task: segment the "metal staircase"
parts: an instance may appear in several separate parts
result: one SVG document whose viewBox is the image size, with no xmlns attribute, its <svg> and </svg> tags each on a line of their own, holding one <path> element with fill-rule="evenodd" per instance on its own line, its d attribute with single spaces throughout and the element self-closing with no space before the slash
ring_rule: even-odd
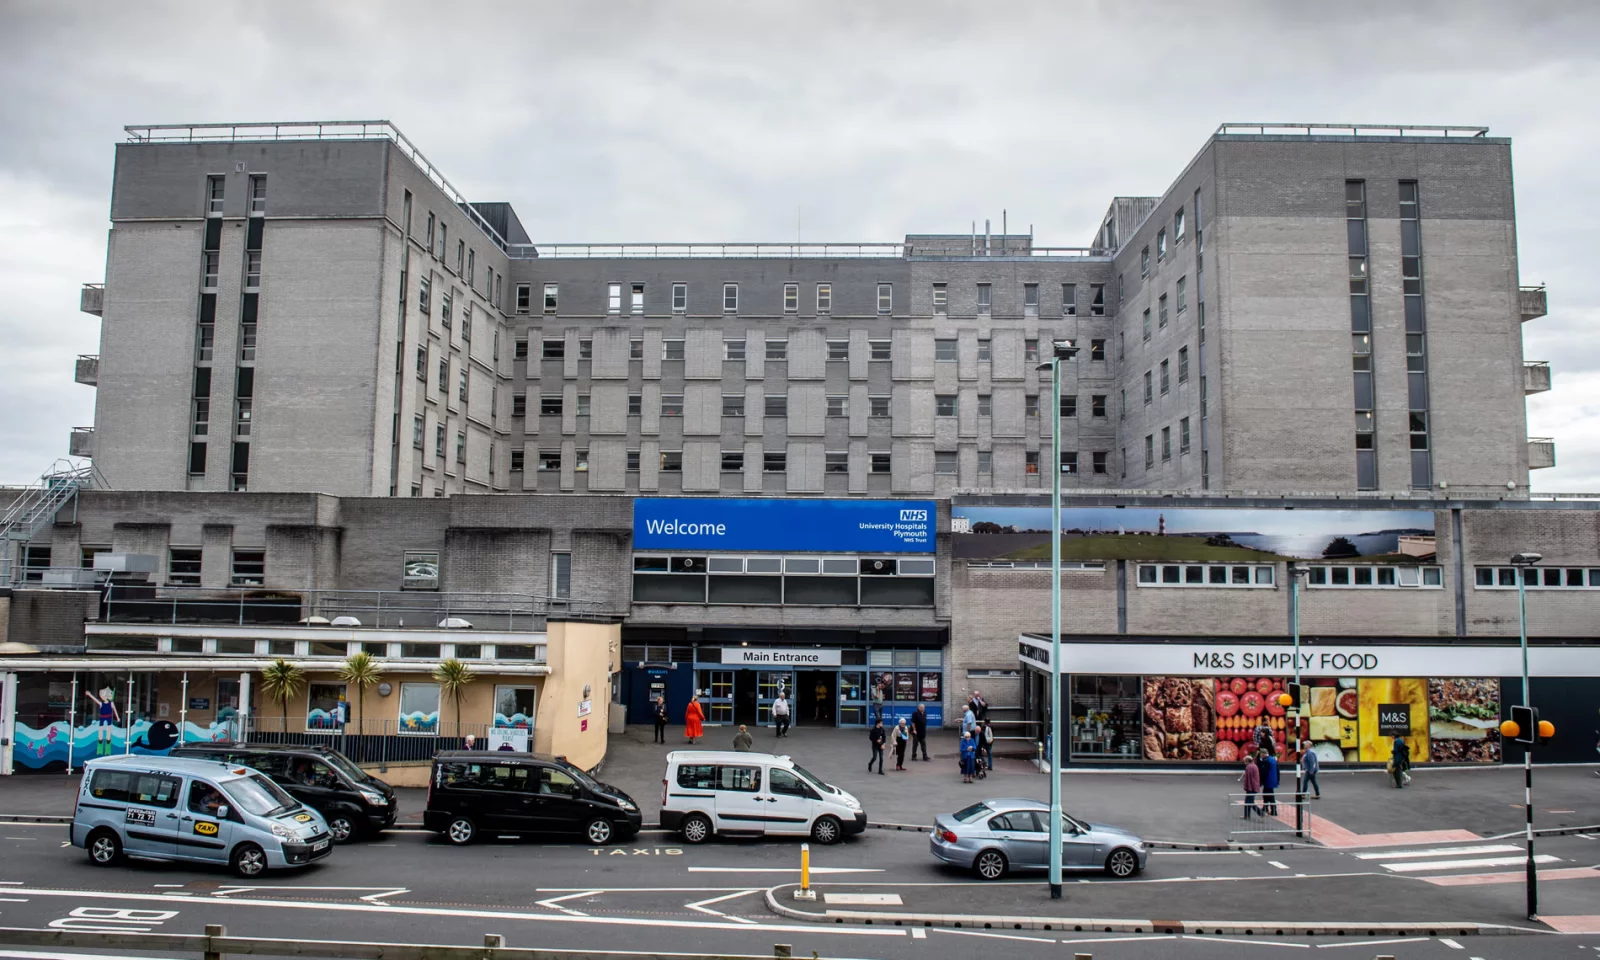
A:
<svg viewBox="0 0 1600 960">
<path fill-rule="evenodd" d="M 104 488 L 108 486 L 93 464 L 80 465 L 62 458 L 45 472 L 37 483 L 26 488 L 6 509 L 0 521 L 0 585 L 9 585 L 21 576 L 21 544 L 32 540 L 42 527 L 52 522 L 63 508 L 74 504 L 79 490 L 97 486 Z"/>
</svg>

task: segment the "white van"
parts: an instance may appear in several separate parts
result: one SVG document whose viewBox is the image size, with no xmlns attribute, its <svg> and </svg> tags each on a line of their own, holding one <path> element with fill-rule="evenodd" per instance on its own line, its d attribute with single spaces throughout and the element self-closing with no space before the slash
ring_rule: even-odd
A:
<svg viewBox="0 0 1600 960">
<path fill-rule="evenodd" d="M 714 836 L 807 836 L 821 844 L 831 844 L 864 831 L 868 817 L 855 797 L 827 783 L 786 757 L 755 752 L 691 751 L 669 752 L 663 786 L 661 826 L 678 832 L 688 844 L 702 843 Z"/>
</svg>

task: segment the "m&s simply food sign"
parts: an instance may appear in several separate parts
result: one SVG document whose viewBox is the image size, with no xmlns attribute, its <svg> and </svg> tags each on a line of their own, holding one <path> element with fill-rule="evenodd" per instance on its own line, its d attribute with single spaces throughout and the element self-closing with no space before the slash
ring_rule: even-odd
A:
<svg viewBox="0 0 1600 960">
<path fill-rule="evenodd" d="M 707 498 L 639 498 L 634 500 L 633 547 L 646 550 L 855 552 L 862 553 L 934 553 L 937 512 L 935 501 L 809 499 L 805 500 Z"/>
</svg>

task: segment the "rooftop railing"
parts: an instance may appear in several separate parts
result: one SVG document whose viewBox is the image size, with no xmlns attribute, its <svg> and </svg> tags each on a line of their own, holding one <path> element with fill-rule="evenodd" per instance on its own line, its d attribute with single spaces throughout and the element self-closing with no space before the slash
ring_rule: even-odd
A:
<svg viewBox="0 0 1600 960">
<path fill-rule="evenodd" d="M 1216 135 L 1339 135 L 1354 136 L 1487 137 L 1490 128 L 1479 126 L 1294 123 L 1222 123 L 1216 131 Z"/>
<path fill-rule="evenodd" d="M 129 125 L 124 128 L 130 141 L 138 143 L 176 143 L 334 140 L 390 140 L 438 187 L 447 194 L 500 249 L 505 250 L 509 245 L 498 232 L 390 120 L 340 120 L 193 124 Z"/>
<path fill-rule="evenodd" d="M 984 253 L 950 252 L 898 242 L 821 242 L 813 243 L 755 242 L 749 243 L 707 242 L 619 243 L 558 243 L 510 244 L 505 249 L 511 259 L 870 259 L 965 259 L 986 257 Z M 992 258 L 1011 257 L 1104 257 L 1107 251 L 1078 247 L 1035 247 L 987 255 Z"/>
</svg>

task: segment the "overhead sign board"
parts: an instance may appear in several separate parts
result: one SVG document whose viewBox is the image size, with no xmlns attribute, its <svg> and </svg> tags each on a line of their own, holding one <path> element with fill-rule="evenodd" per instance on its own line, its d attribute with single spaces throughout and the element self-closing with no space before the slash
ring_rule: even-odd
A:
<svg viewBox="0 0 1600 960">
<path fill-rule="evenodd" d="M 723 664 L 774 666 L 823 667 L 834 667 L 842 665 L 840 649 L 809 648 L 788 649 L 766 648 L 723 647 L 722 660 Z"/>
<path fill-rule="evenodd" d="M 633 532 L 635 549 L 651 550 L 888 553 L 934 553 L 938 505 L 933 501 L 854 499 L 744 499 L 718 498 L 635 498 Z"/>
</svg>

